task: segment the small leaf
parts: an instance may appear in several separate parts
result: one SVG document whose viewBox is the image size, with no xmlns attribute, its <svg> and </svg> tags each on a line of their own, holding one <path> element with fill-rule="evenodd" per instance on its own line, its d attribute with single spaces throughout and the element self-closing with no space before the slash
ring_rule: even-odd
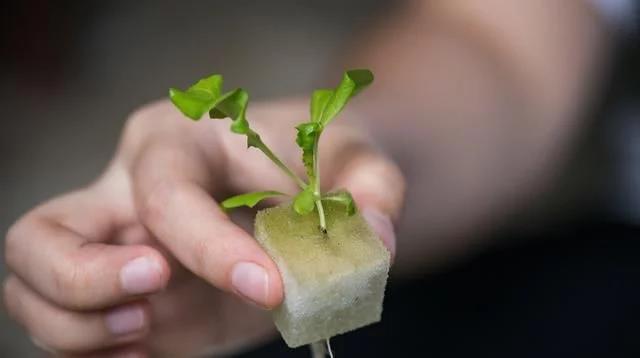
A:
<svg viewBox="0 0 640 358">
<path fill-rule="evenodd" d="M 222 75 L 213 75 L 197 82 L 186 91 L 173 88 L 169 90 L 170 99 L 180 111 L 188 117 L 194 120 L 199 120 L 205 112 L 209 112 L 210 118 L 219 119 L 229 117 L 232 121 L 230 128 L 231 132 L 247 136 L 247 147 L 254 147 L 261 151 L 287 175 L 293 179 L 299 187 L 304 188 L 306 184 L 280 160 L 262 140 L 258 134 L 252 130 L 246 118 L 246 114 L 249 98 L 248 92 L 240 88 L 222 94 Z"/>
<path fill-rule="evenodd" d="M 293 203 L 293 207 L 296 212 L 301 215 L 305 215 L 313 211 L 315 204 L 315 197 L 312 186 L 308 186 L 305 190 L 301 191 L 294 199 Z"/>
<path fill-rule="evenodd" d="M 359 92 L 372 83 L 374 78 L 372 72 L 366 69 L 358 69 L 354 70 L 351 70 L 344 73 L 342 80 L 338 86 L 333 92 L 331 97 L 326 104 L 319 121 L 324 128 L 333 118 L 339 114 L 351 98 L 358 94 Z"/>
<path fill-rule="evenodd" d="M 312 97 L 310 108 L 311 122 L 319 122 L 326 107 L 334 93 L 334 91 L 330 89 L 319 89 L 314 91 Z"/>
<path fill-rule="evenodd" d="M 315 122 L 306 122 L 296 126 L 297 132 L 296 142 L 303 151 L 302 158 L 308 177 L 313 179 L 315 176 L 314 171 L 313 158 L 314 144 L 321 132 L 321 127 L 319 123 Z"/>
<path fill-rule="evenodd" d="M 209 111 L 214 105 L 220 94 L 223 81 L 222 76 L 218 75 L 213 75 L 200 80 L 185 91 L 174 88 L 169 89 L 169 96 L 174 105 L 186 116 L 194 120 L 199 120 L 203 114 Z"/>
<path fill-rule="evenodd" d="M 261 201 L 268 198 L 278 196 L 287 195 L 277 191 L 260 191 L 258 192 L 253 192 L 237 195 L 229 198 L 225 200 L 220 204 L 224 210 L 228 210 L 234 208 L 245 206 L 249 207 L 253 207 Z"/>
<path fill-rule="evenodd" d="M 250 126 L 246 118 L 246 110 L 249 98 L 248 93 L 242 89 L 237 89 L 221 95 L 209 111 L 209 114 L 211 118 L 219 119 L 228 117 L 232 119 L 231 131 L 238 134 L 248 134 L 250 130 Z"/>
<path fill-rule="evenodd" d="M 355 203 L 352 196 L 349 192 L 345 190 L 341 190 L 333 193 L 329 193 L 322 197 L 322 200 L 334 201 L 340 203 L 344 205 L 347 213 L 350 216 L 355 214 L 357 210 Z"/>
<path fill-rule="evenodd" d="M 200 80 L 185 91 L 173 88 L 169 89 L 169 96 L 176 107 L 184 114 L 188 117 L 194 120 L 199 120 L 205 112 L 209 112 L 210 118 L 221 119 L 219 118 L 232 118 L 231 131 L 240 134 L 248 134 L 250 130 L 250 126 L 246 118 L 246 111 L 248 104 L 249 97 L 247 92 L 241 88 L 221 94 L 223 79 L 221 75 L 214 75 Z"/>
</svg>

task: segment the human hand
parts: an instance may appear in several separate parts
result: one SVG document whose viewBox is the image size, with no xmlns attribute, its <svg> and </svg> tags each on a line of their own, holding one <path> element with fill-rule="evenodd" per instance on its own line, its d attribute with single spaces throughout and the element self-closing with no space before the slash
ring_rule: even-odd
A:
<svg viewBox="0 0 640 358">
<path fill-rule="evenodd" d="M 218 208 L 215 200 L 234 193 L 267 188 L 293 193 L 295 186 L 255 150 L 245 154 L 243 138 L 227 133 L 227 123 L 206 120 L 196 123 L 187 121 L 166 101 L 140 110 L 129 119 L 118 151 L 105 173 L 89 186 L 46 202 L 25 215 L 8 232 L 5 245 L 6 262 L 11 272 L 4 285 L 5 304 L 12 317 L 24 326 L 37 344 L 56 355 L 71 356 L 189 356 L 207 353 L 224 353 L 261 342 L 274 334 L 271 320 L 264 310 L 276 307 L 283 299 L 282 282 L 276 266 L 252 237 Z M 395 241 L 391 219 L 397 216 L 402 204 L 404 185 L 402 176 L 394 165 L 371 146 L 369 139 L 349 125 L 340 124 L 326 130 L 321 156 L 323 179 L 329 186 L 345 188 L 351 191 L 363 214 L 393 253 Z M 307 116 L 305 102 L 289 101 L 254 107 L 249 114 L 264 139 L 276 152 L 287 154 L 285 161 L 298 163 L 300 155 L 294 144 L 293 124 Z"/>
</svg>

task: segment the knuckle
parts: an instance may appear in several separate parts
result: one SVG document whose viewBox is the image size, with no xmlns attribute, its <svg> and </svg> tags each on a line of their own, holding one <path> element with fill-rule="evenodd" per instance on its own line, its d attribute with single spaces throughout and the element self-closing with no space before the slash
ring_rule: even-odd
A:
<svg viewBox="0 0 640 358">
<path fill-rule="evenodd" d="M 125 122 L 124 131 L 123 130 L 125 143 L 139 143 L 143 141 L 147 133 L 153 128 L 157 127 L 158 122 L 161 118 L 166 117 L 166 113 L 170 108 L 168 101 L 156 101 L 141 107 L 130 114 Z"/>
<path fill-rule="evenodd" d="M 227 280 L 230 275 L 232 264 L 225 256 L 231 254 L 236 253 L 241 246 L 235 246 L 241 243 L 237 240 L 248 235 L 241 227 L 234 227 L 229 229 L 225 233 L 214 238 L 202 237 L 193 242 L 191 254 L 191 264 L 190 269 L 198 276 L 206 280 L 215 286 L 222 289 L 226 289 L 231 284 Z"/>
<path fill-rule="evenodd" d="M 157 114 L 158 110 L 158 103 L 152 103 L 143 106 L 135 110 L 128 116 L 125 128 L 133 133 L 145 127 L 146 124 Z"/>
<path fill-rule="evenodd" d="M 20 238 L 24 236 L 24 232 L 29 224 L 28 218 L 21 218 L 10 227 L 7 231 L 5 238 L 5 247 L 4 254 L 5 262 L 9 268 L 14 269 L 16 265 L 19 261 L 19 251 L 18 247 L 21 239 Z"/>
<path fill-rule="evenodd" d="M 11 269 L 13 266 L 16 248 L 17 234 L 18 228 L 16 223 L 11 226 L 8 230 L 5 236 L 5 246 L 4 255 L 5 262 Z"/>
<path fill-rule="evenodd" d="M 211 261 L 209 244 L 209 240 L 196 240 L 194 244 L 193 257 L 193 266 L 192 268 L 194 273 L 195 273 L 201 277 L 209 277 L 207 268 Z"/>
<path fill-rule="evenodd" d="M 55 353 L 57 357 L 62 356 L 73 356 L 71 355 L 61 355 L 64 354 L 69 354 L 80 353 L 79 344 L 71 337 L 67 334 L 60 332 L 50 332 L 48 335 L 40 337 L 32 335 L 32 340 L 35 345 L 41 349 L 48 352 Z"/>
<path fill-rule="evenodd" d="M 165 180 L 160 180 L 149 191 L 143 202 L 140 214 L 141 220 L 149 226 L 153 226 L 157 223 L 162 221 L 165 219 L 167 210 L 175 196 L 177 189 L 175 183 Z"/>
<path fill-rule="evenodd" d="M 94 350 L 100 348 L 94 341 L 96 333 L 94 328 L 89 324 L 78 321 L 77 317 L 73 317 L 78 313 L 67 311 L 60 311 L 52 314 L 50 318 L 67 327 L 67 330 L 56 330 L 52 329 L 46 332 L 40 332 L 41 340 L 37 340 L 48 350 L 60 353 L 64 352 L 68 354 L 74 353 L 77 354 L 81 352 Z M 82 335 L 78 334 L 69 334 L 70 330 L 77 332 L 82 332 Z"/>
<path fill-rule="evenodd" d="M 68 310 L 46 309 L 36 314 L 31 313 L 25 327 L 34 345 L 43 350 L 54 354 L 58 355 L 69 354 L 75 356 L 80 353 L 92 351 L 101 347 L 96 342 L 95 336 L 100 334 L 92 324 L 91 319 L 84 318 L 79 318 L 78 313 Z"/>
<path fill-rule="evenodd" d="M 3 304 L 10 318 L 17 320 L 17 312 L 16 301 L 14 297 L 15 295 L 15 283 L 16 277 L 10 276 L 4 280 L 3 284 L 2 289 Z"/>
<path fill-rule="evenodd" d="M 53 277 L 55 289 L 60 301 L 70 307 L 81 309 L 87 306 L 91 300 L 91 279 L 88 270 L 82 265 L 72 260 L 68 260 L 67 262 L 61 263 L 53 268 Z"/>
</svg>

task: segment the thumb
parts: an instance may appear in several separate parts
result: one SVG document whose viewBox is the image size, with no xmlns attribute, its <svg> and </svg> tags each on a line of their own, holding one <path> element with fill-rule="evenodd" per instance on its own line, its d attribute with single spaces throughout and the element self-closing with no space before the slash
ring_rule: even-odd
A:
<svg viewBox="0 0 640 358">
<path fill-rule="evenodd" d="M 363 217 L 374 231 L 380 238 L 391 254 L 392 261 L 395 257 L 396 251 L 396 237 L 393 223 L 389 216 L 372 207 L 365 207 L 360 210 Z"/>
<path fill-rule="evenodd" d="M 404 202 L 405 179 L 397 165 L 380 152 L 369 146 L 363 146 L 352 150 L 347 160 L 343 162 L 341 169 L 337 172 L 333 183 L 336 188 L 344 188 L 352 194 L 364 218 L 378 235 L 391 253 L 392 259 L 395 254 L 396 240 L 393 222 L 398 219 Z"/>
</svg>

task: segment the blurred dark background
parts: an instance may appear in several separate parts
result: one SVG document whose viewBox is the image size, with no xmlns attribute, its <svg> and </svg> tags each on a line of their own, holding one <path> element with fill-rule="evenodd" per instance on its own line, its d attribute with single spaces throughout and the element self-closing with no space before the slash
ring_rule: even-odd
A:
<svg viewBox="0 0 640 358">
<path fill-rule="evenodd" d="M 140 105 L 164 96 L 169 86 L 185 87 L 189 80 L 211 72 L 224 73 L 228 83 L 246 86 L 255 98 L 263 99 L 312 90 L 315 82 L 342 58 L 358 31 L 392 9 L 390 3 L 379 0 L 271 1 L 121 1 L 98 2 L 27 0 L 3 4 L 0 16 L 0 226 L 3 232 L 18 216 L 44 199 L 90 182 L 101 171 L 111 156 L 127 114 Z M 390 286 L 383 323 L 334 340 L 338 357 L 399 356 L 459 357 L 474 353 L 482 357 L 585 357 L 640 356 L 640 236 L 636 227 L 640 217 L 640 105 L 638 95 L 640 58 L 636 41 L 626 37 L 620 41 L 602 101 L 592 108 L 593 124 L 576 154 L 576 161 L 537 211 L 574 212 L 572 217 L 558 217 L 536 234 L 518 229 L 528 216 L 515 217 L 514 228 L 505 228 L 496 238 L 517 243 L 492 247 L 451 268 L 406 282 L 395 282 Z M 38 356 L 26 336 L 0 310 L 0 357 Z M 307 356 L 306 349 L 287 351 L 279 341 L 266 348 L 275 356 Z"/>
</svg>

